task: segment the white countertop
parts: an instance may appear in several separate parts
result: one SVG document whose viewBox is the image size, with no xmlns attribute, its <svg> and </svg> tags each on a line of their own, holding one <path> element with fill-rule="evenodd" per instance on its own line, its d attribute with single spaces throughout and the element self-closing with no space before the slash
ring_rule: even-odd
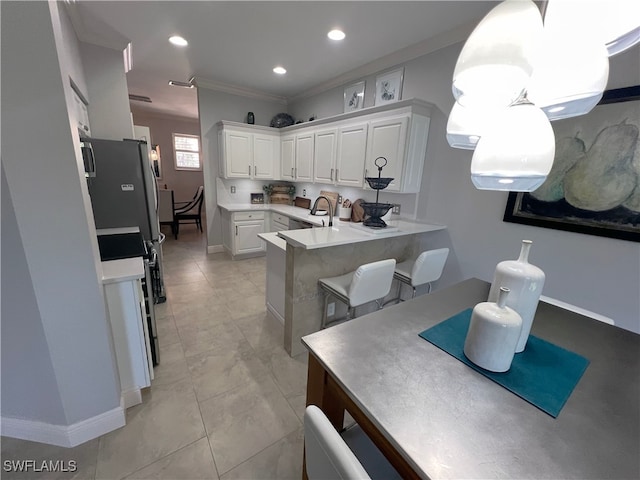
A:
<svg viewBox="0 0 640 480">
<path fill-rule="evenodd" d="M 429 224 L 405 220 L 393 220 L 386 223 L 391 227 L 396 227 L 397 230 L 382 233 L 378 231 L 369 233 L 358 228 L 353 228 L 351 222 L 334 221 L 334 227 L 315 228 L 277 232 L 279 236 L 295 247 L 301 247 L 307 249 L 314 249 L 355 243 L 429 232 L 446 229 L 445 225 Z"/>
<path fill-rule="evenodd" d="M 294 219 L 304 221 L 318 226 L 322 226 L 322 221 L 324 218 L 325 224 L 328 223 L 328 216 L 318 216 L 310 215 L 310 210 L 304 208 L 281 204 L 269 204 L 255 205 L 247 203 L 239 204 L 218 204 L 218 206 L 230 212 L 247 211 L 269 211 L 276 212 Z M 338 220 L 334 217 L 334 223 Z"/>
<path fill-rule="evenodd" d="M 96 232 L 97 236 L 106 235 L 122 234 L 135 233 L 139 233 L 140 231 L 139 226 L 134 226 L 130 227 L 123 227 L 113 228 L 97 229 Z"/>
<path fill-rule="evenodd" d="M 144 263 L 142 257 L 135 257 L 133 258 L 121 259 L 101 262 L 103 275 L 102 276 L 102 280 L 103 284 L 108 284 L 132 280 L 144 277 L 145 275 Z"/>
<path fill-rule="evenodd" d="M 286 241 L 282 238 L 278 236 L 278 232 L 272 232 L 268 233 L 264 233 L 258 234 L 258 237 L 262 239 L 266 242 L 278 248 L 286 251 Z"/>
</svg>

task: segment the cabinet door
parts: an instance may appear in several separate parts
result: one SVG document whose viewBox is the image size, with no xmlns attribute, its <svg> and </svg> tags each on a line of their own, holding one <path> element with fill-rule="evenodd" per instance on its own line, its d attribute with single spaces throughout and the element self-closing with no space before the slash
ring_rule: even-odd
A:
<svg viewBox="0 0 640 480">
<path fill-rule="evenodd" d="M 314 143 L 314 136 L 313 132 L 302 134 L 298 134 L 296 137 L 296 161 L 295 180 L 313 182 L 313 165 Z"/>
<path fill-rule="evenodd" d="M 387 160 L 387 164 L 382 171 L 382 177 L 390 177 L 395 178 L 387 188 L 390 191 L 399 191 L 402 181 L 402 176 L 409 116 L 403 116 L 383 120 L 371 121 L 369 125 L 365 170 L 366 176 L 374 177 L 378 177 L 378 170 L 374 163 L 377 157 L 385 157 Z"/>
<path fill-rule="evenodd" d="M 235 222 L 235 231 L 234 254 L 239 254 L 263 251 L 263 246 L 261 240 L 257 235 L 260 233 L 264 233 L 264 221 L 252 221 L 248 222 Z"/>
<path fill-rule="evenodd" d="M 282 137 L 281 142 L 281 175 L 282 179 L 292 180 L 294 179 L 295 157 L 295 136 L 288 136 L 286 137 Z"/>
<path fill-rule="evenodd" d="M 367 122 L 343 127 L 338 130 L 338 149 L 335 178 L 338 185 L 344 185 L 362 188 L 364 181 L 364 170 L 366 155 L 367 134 L 368 126 Z"/>
<path fill-rule="evenodd" d="M 275 163 L 277 160 L 276 155 L 278 151 L 277 144 L 279 144 L 280 138 L 266 135 L 254 134 L 253 137 L 253 178 L 258 179 L 274 179 Z"/>
<path fill-rule="evenodd" d="M 225 131 L 225 149 L 224 153 L 226 162 L 226 174 L 227 178 L 250 178 L 252 174 L 253 152 L 253 146 L 251 133 L 231 131 Z"/>
<path fill-rule="evenodd" d="M 318 183 L 322 183 L 333 184 L 335 180 L 335 172 L 337 145 L 337 129 L 332 129 L 315 132 L 314 155 L 314 180 Z"/>
</svg>

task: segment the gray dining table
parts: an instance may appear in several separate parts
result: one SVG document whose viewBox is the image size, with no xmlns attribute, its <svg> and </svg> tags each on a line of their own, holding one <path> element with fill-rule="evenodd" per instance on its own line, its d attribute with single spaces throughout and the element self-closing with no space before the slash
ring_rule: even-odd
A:
<svg viewBox="0 0 640 480">
<path fill-rule="evenodd" d="M 420 332 L 487 299 L 490 284 L 475 278 L 303 337 L 302 341 L 309 352 L 307 404 L 318 404 L 338 430 L 342 428 L 345 409 L 404 478 L 459 479 L 463 478 L 640 479 L 640 335 L 543 302 L 539 303 L 531 334 L 588 358 L 590 363 L 558 416 L 554 418 L 420 337 Z"/>
</svg>

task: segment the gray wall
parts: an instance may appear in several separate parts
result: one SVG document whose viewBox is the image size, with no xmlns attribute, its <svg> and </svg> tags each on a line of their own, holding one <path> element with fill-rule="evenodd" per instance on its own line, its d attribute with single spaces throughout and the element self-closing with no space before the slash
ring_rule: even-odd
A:
<svg viewBox="0 0 640 480">
<path fill-rule="evenodd" d="M 72 424 L 116 408 L 120 402 L 120 391 L 102 288 L 98 250 L 87 188 L 83 173 L 76 126 L 69 107 L 73 102 L 67 65 L 80 60 L 69 57 L 73 51 L 64 44 L 76 38 L 68 33 L 63 36 L 57 2 L 2 2 L 2 162 L 7 182 L 2 195 L 9 194 L 15 216 L 14 234 L 5 238 L 7 227 L 3 219 L 3 256 L 18 258 L 2 275 L 17 279 L 13 289 L 24 291 L 23 295 L 10 295 L 6 280 L 2 284 L 2 322 L 10 326 L 9 335 L 1 342 L 16 343 L 34 333 L 33 343 L 27 348 L 39 348 L 44 334 L 50 358 L 50 371 L 44 366 L 41 373 L 57 384 L 58 394 L 42 391 L 37 399 L 24 398 L 27 392 L 15 382 L 18 371 L 27 377 L 32 375 L 17 349 L 3 350 L 3 364 L 15 369 L 14 375 L 2 376 L 2 415 L 33 419 L 24 412 L 5 409 L 23 402 L 31 406 L 29 414 L 39 411 L 38 420 L 54 424 Z M 45 349 L 34 361 L 47 364 Z M 64 415 L 61 422 L 60 409 L 48 404 L 60 402 Z M 30 306 L 22 305 L 25 300 L 31 302 Z"/>
<path fill-rule="evenodd" d="M 547 276 L 543 294 L 614 319 L 618 326 L 640 333 L 640 246 L 636 243 L 502 222 L 507 196 L 504 192 L 479 191 L 472 186 L 469 173 L 472 152 L 450 148 L 445 137 L 447 116 L 454 102 L 451 92 L 451 78 L 461 43 L 415 59 L 405 64 L 403 98 L 417 97 L 436 104 L 440 110 L 432 120 L 422 190 L 418 200 L 418 218 L 448 225 L 448 236 L 440 235 L 436 242 L 452 245 L 453 252 L 441 285 L 470 277 L 476 277 L 491 281 L 495 266 L 500 260 L 517 258 L 521 240 L 526 238 L 534 241 L 530 261 L 544 270 Z M 303 117 L 315 113 L 322 117 L 342 113 L 343 87 L 289 105 L 291 115 Z M 640 48 L 636 48 L 611 60 L 610 88 L 640 84 Z M 375 75 L 366 78 L 365 106 L 373 106 Z"/>
<path fill-rule="evenodd" d="M 150 127 L 151 143 L 160 145 L 162 168 L 162 176 L 158 182 L 161 188 L 166 184 L 168 189 L 174 190 L 174 197 L 176 201 L 186 201 L 191 199 L 199 186 L 204 184 L 203 171 L 192 171 L 176 170 L 172 140 L 172 133 L 178 133 L 200 135 L 200 127 L 198 119 L 194 119 L 149 113 L 141 110 L 133 110 L 134 125 L 146 126 Z"/>
<path fill-rule="evenodd" d="M 217 206 L 217 190 L 216 183 L 219 162 L 217 132 L 216 123 L 222 120 L 245 122 L 248 110 L 254 112 L 256 125 L 268 126 L 273 116 L 278 113 L 286 111 L 286 106 L 274 102 L 234 95 L 199 87 L 198 92 L 198 100 L 203 157 L 208 242 L 209 246 L 222 246 L 221 221 Z"/>
</svg>

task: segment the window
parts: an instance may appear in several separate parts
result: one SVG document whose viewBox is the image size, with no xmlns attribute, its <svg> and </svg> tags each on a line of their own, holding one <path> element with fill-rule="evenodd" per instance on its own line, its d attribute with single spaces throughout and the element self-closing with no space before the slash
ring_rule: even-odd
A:
<svg viewBox="0 0 640 480">
<path fill-rule="evenodd" d="M 202 168 L 200 157 L 200 140 L 198 136 L 185 134 L 178 134 L 174 133 L 173 137 L 175 168 L 177 170 L 201 170 Z"/>
</svg>

